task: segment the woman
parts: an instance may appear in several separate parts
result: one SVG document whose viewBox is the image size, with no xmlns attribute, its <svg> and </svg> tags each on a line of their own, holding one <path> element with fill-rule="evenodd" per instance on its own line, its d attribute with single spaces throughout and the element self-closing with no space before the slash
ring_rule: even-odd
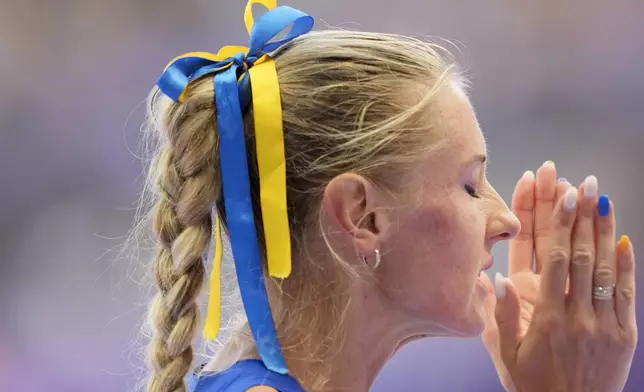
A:
<svg viewBox="0 0 644 392">
<path fill-rule="evenodd" d="M 153 94 L 151 119 L 162 140 L 150 176 L 159 194 L 153 224 L 160 244 L 155 268 L 159 293 L 151 307 L 156 335 L 151 344 L 152 375 L 149 392 L 185 391 L 184 380 L 193 363 L 192 345 L 199 321 L 196 302 L 206 273 L 203 259 L 213 234 L 220 241 L 220 221 L 230 237 L 243 302 L 249 320 L 189 384 L 195 392 L 234 391 L 366 391 L 390 356 L 411 340 L 436 336 L 472 337 L 482 333 L 505 388 L 518 391 L 617 391 L 625 385 L 637 338 L 634 301 L 634 256 L 627 236 L 616 247 L 613 208 L 607 196 L 599 196 L 596 178 L 590 175 L 578 189 L 564 181 L 556 184 L 556 169 L 548 162 L 534 175 L 529 171 L 518 183 L 511 212 L 486 178 L 486 145 L 459 73 L 445 49 L 409 38 L 382 34 L 330 31 L 311 33 L 311 17 L 288 7 L 274 8 L 254 24 L 248 2 L 246 22 L 251 34 L 250 49 L 225 48 L 217 55 L 193 52 L 175 59 L 166 69 L 157 84 L 163 94 Z M 497 276 L 494 290 L 483 272 L 492 265 L 492 245 L 510 239 L 510 279 Z M 211 338 L 218 332 L 220 242 L 213 267 L 206 331 Z M 291 24 L 290 35 L 277 43 L 272 38 Z M 258 1 L 272 9 L 272 1 Z"/>
</svg>

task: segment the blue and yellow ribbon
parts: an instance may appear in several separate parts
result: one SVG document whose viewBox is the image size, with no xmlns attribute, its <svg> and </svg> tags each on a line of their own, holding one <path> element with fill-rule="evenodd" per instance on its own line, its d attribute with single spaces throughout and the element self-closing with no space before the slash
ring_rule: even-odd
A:
<svg viewBox="0 0 644 392">
<path fill-rule="evenodd" d="M 244 17 L 249 36 L 249 48 L 228 45 L 215 54 L 204 52 L 190 52 L 173 59 L 165 69 L 157 84 L 161 91 L 176 102 L 182 102 L 191 82 L 204 76 L 214 74 L 215 96 L 220 143 L 220 163 L 222 175 L 224 204 L 241 296 L 260 356 L 269 370 L 284 374 L 289 372 L 280 346 L 267 295 L 253 211 L 242 112 L 251 101 L 253 108 L 261 203 L 269 276 L 286 279 L 291 273 L 291 249 L 286 197 L 286 172 L 280 91 L 275 64 L 270 53 L 299 36 L 310 31 L 314 23 L 312 17 L 298 10 L 285 6 L 277 7 L 276 0 L 248 0 Z M 210 295 L 204 335 L 210 339 L 216 338 L 220 327 L 221 309 L 220 277 L 222 256 L 221 224 L 216 216 L 216 247 L 210 283 Z M 261 4 L 270 9 L 255 22 L 252 13 L 253 4 Z M 283 39 L 272 41 L 278 34 L 290 26 L 290 30 Z"/>
</svg>

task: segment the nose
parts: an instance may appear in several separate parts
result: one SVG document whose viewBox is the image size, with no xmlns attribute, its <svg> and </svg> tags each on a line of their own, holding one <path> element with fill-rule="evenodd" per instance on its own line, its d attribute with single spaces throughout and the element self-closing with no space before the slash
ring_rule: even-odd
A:
<svg viewBox="0 0 644 392">
<path fill-rule="evenodd" d="M 494 243 L 503 240 L 508 240 L 517 236 L 522 228 L 519 220 L 515 214 L 510 209 L 502 198 L 497 193 L 496 202 L 496 207 L 490 217 L 488 227 L 488 238 Z"/>
</svg>

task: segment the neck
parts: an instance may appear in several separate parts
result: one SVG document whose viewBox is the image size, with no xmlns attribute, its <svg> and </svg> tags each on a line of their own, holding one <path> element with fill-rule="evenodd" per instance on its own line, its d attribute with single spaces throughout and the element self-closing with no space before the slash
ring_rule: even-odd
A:
<svg viewBox="0 0 644 392">
<path fill-rule="evenodd" d="M 341 392 L 352 391 L 368 391 L 386 362 L 405 344 L 417 338 L 423 337 L 422 332 L 427 332 L 427 325 L 406 322 L 404 317 L 391 311 L 387 306 L 387 301 L 372 287 L 364 282 L 355 283 L 349 297 L 348 306 L 338 324 L 342 327 L 345 334 L 330 343 L 334 349 L 329 351 L 329 355 L 323 355 L 320 362 L 321 368 L 311 367 L 311 363 L 297 358 L 302 358 L 302 352 L 287 353 L 289 366 L 300 380 L 307 391 Z M 324 380 L 320 380 L 320 375 L 325 375 Z"/>
<path fill-rule="evenodd" d="M 282 327 L 280 340 L 291 372 L 308 392 L 365 392 L 370 389 L 380 371 L 391 357 L 406 344 L 418 338 L 445 334 L 438 332 L 437 326 L 422 322 L 412 322 L 401 312 L 391 310 L 397 308 L 388 304 L 389 300 L 378 290 L 375 282 L 356 281 L 348 285 L 349 289 L 342 303 L 321 301 L 311 313 L 305 316 L 289 314 Z M 223 370 L 239 359 L 248 358 L 259 358 L 247 324 L 226 345 L 204 370 L 217 371 Z"/>
</svg>

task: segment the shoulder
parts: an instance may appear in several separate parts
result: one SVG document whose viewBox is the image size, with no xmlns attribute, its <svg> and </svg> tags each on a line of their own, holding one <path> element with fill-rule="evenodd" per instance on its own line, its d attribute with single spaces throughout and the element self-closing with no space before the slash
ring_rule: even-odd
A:
<svg viewBox="0 0 644 392">
<path fill-rule="evenodd" d="M 190 384 L 190 392 L 222 392 L 226 391 L 263 392 L 303 392 L 304 390 L 293 376 L 275 373 L 267 369 L 260 360 L 251 359 L 239 361 L 229 368 L 219 372 L 203 372 L 193 375 Z"/>
<path fill-rule="evenodd" d="M 255 386 L 247 390 L 246 392 L 278 392 L 277 390 L 269 386 L 259 385 L 261 386 Z"/>
</svg>

